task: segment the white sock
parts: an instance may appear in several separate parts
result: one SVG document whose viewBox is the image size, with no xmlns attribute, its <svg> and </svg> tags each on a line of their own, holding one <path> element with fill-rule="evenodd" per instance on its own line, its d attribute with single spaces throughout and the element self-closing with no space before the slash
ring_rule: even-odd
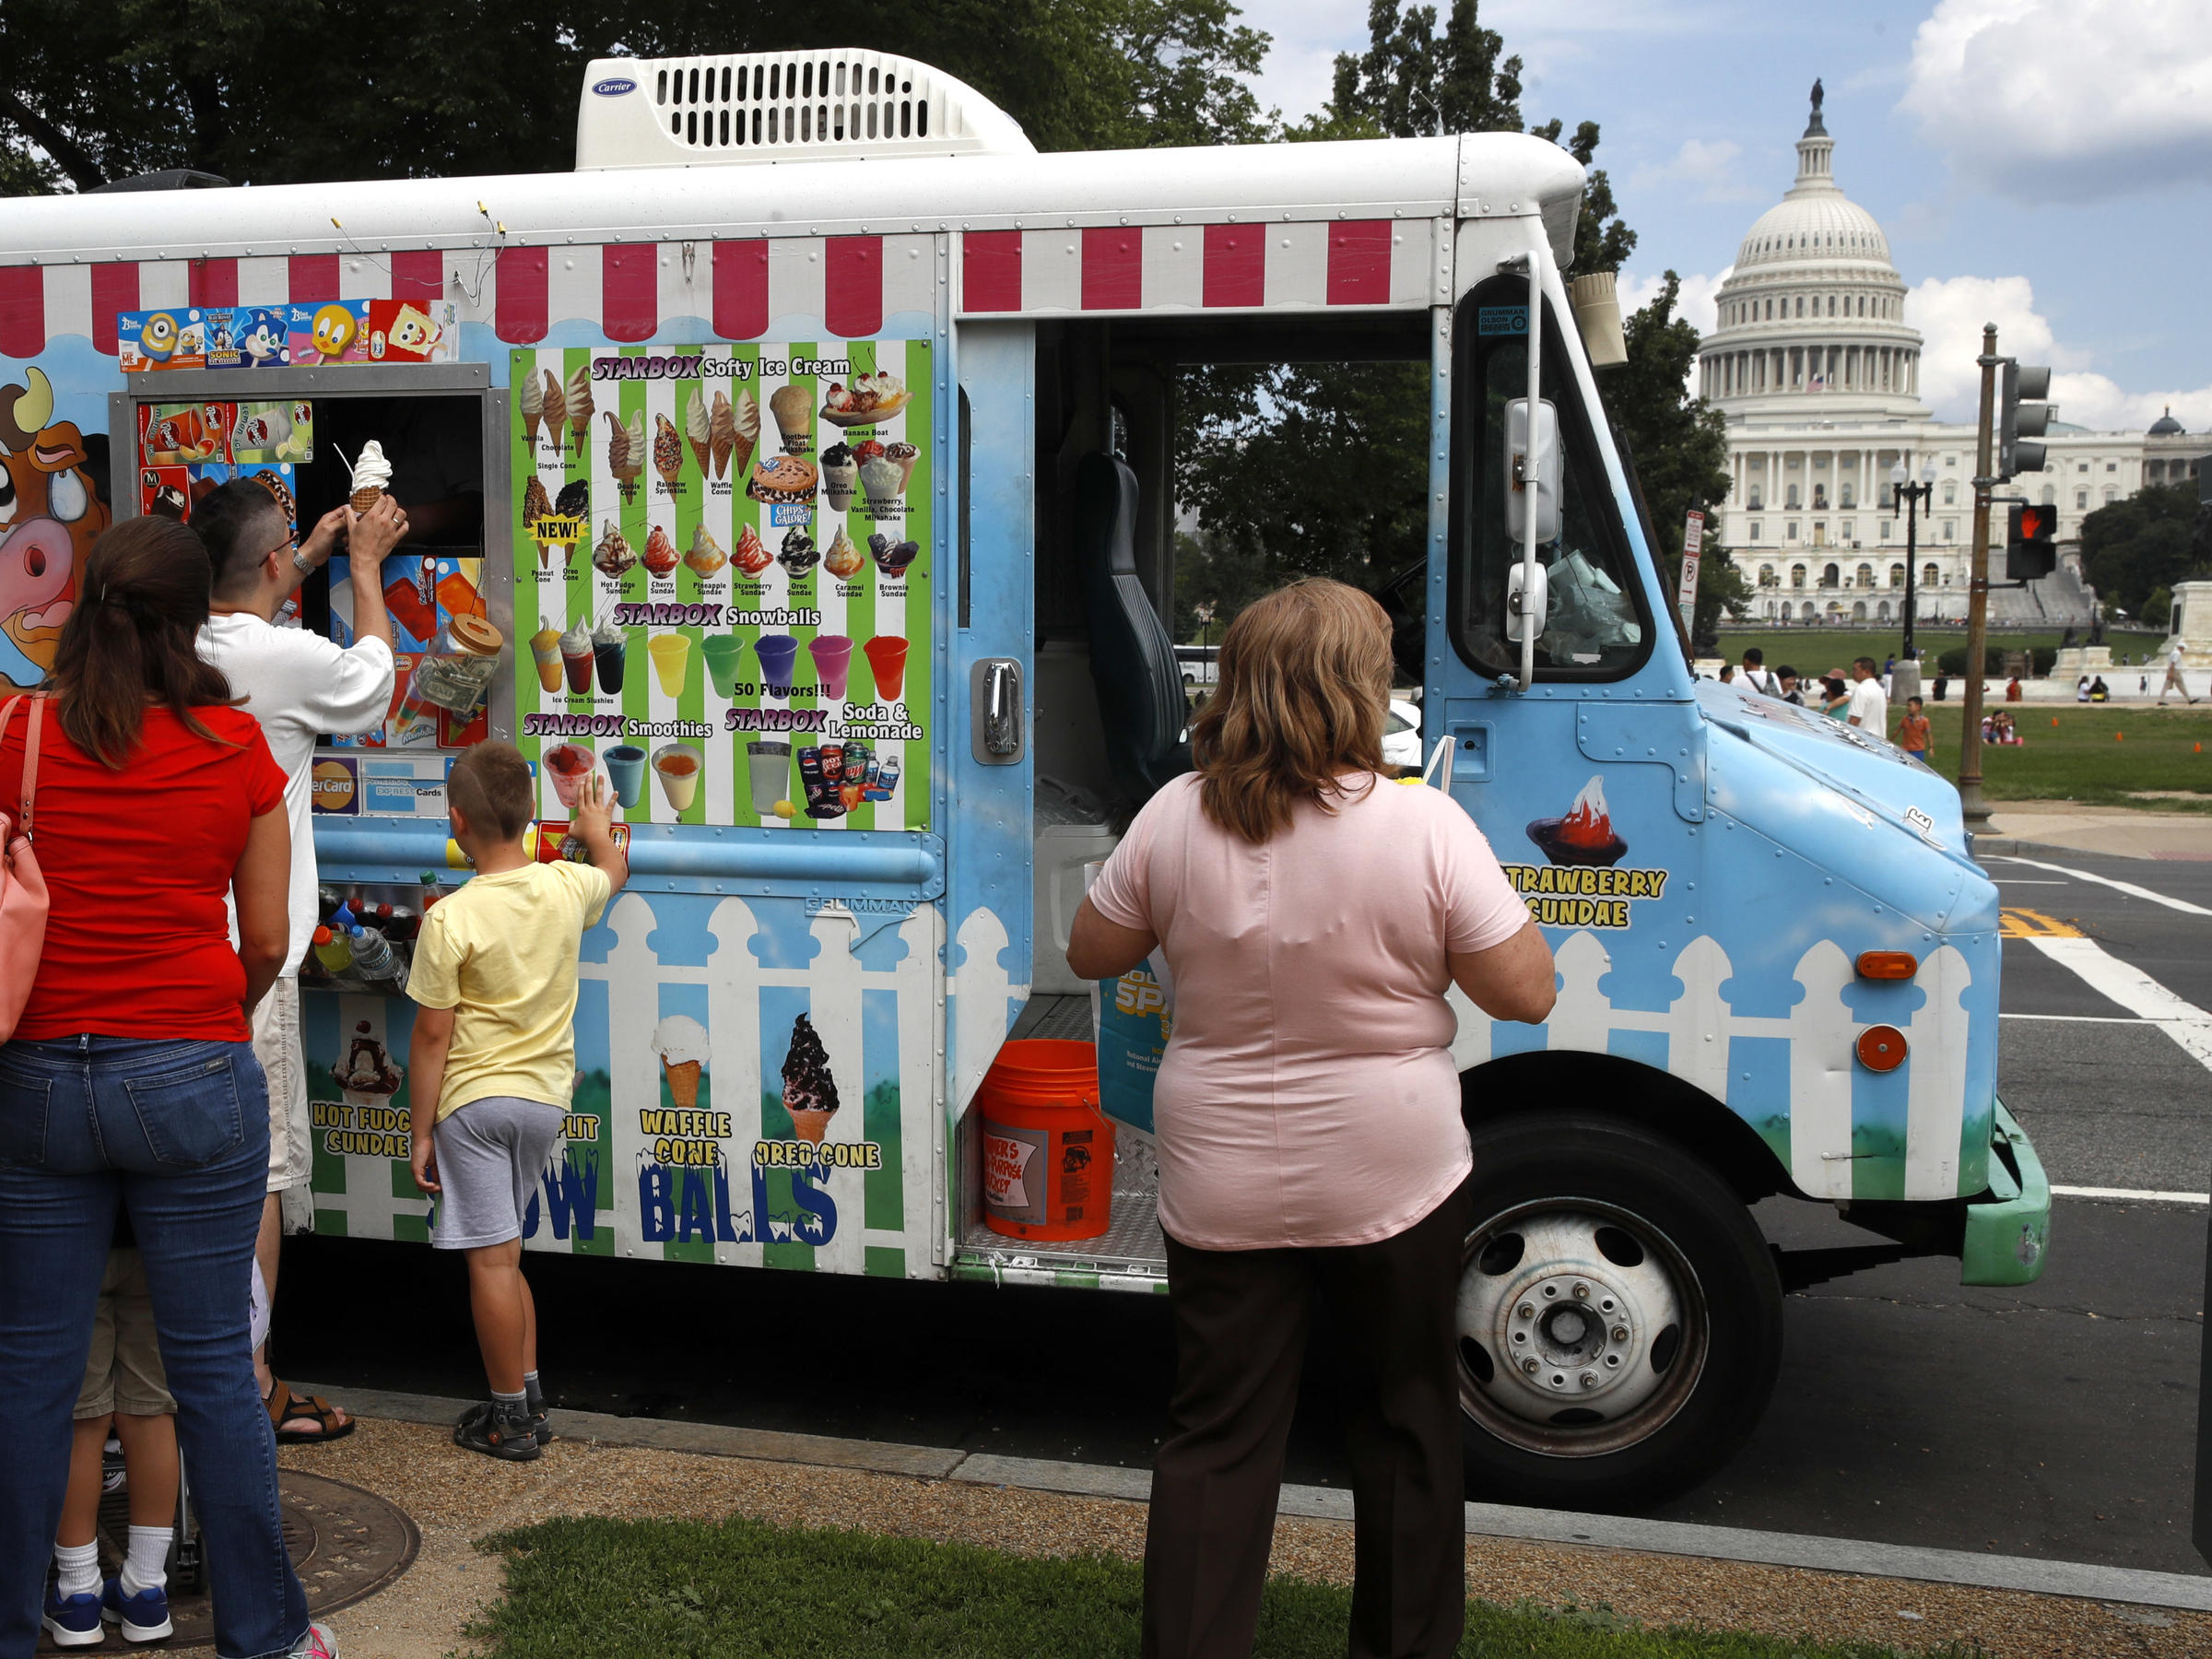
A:
<svg viewBox="0 0 2212 1659">
<path fill-rule="evenodd" d="M 103 1586 L 100 1570 L 98 1542 L 74 1547 L 56 1544 L 54 1553 L 58 1572 L 58 1593 L 64 1597 L 86 1594 L 100 1594 Z"/>
<path fill-rule="evenodd" d="M 135 1595 L 147 1589 L 166 1588 L 166 1561 L 174 1533 L 173 1527 L 152 1527 L 132 1524 L 129 1528 L 128 1553 L 120 1575 L 120 1588 L 124 1596 Z"/>
</svg>

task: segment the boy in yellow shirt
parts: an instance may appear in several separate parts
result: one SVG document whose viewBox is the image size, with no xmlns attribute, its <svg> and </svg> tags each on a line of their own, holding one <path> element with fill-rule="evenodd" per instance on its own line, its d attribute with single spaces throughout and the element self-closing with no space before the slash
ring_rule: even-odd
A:
<svg viewBox="0 0 2212 1659">
<path fill-rule="evenodd" d="M 536 1371 L 536 1312 L 521 1265 L 522 1217 L 560 1133 L 573 1082 L 573 1020 L 581 937 L 628 878 L 627 862 L 614 843 L 606 780 L 594 771 L 580 792 L 572 820 L 591 864 L 536 863 L 524 846 L 535 793 L 528 764 L 511 744 L 486 741 L 455 760 L 447 784 L 452 836 L 474 862 L 475 877 L 424 914 L 407 986 L 418 1010 L 410 1045 L 411 1160 L 418 1187 L 439 1196 L 432 1247 L 465 1253 L 472 1312 L 492 1396 L 456 1422 L 455 1444 L 508 1461 L 535 1459 L 546 1439 L 544 1397 Z"/>
</svg>

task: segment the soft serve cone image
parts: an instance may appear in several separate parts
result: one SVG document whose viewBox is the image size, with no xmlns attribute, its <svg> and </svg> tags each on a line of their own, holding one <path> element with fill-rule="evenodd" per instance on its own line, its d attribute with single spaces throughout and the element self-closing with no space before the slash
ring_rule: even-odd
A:
<svg viewBox="0 0 2212 1659">
<path fill-rule="evenodd" d="M 544 388 L 535 373 L 525 373 L 516 391 L 516 400 L 519 406 L 523 421 L 525 440 L 534 452 L 537 442 L 544 412 Z"/>
<path fill-rule="evenodd" d="M 672 487 L 677 482 L 680 472 L 683 451 L 683 441 L 673 423 L 665 416 L 656 416 L 653 450 L 653 465 L 665 485 Z"/>
<path fill-rule="evenodd" d="M 712 421 L 708 406 L 701 391 L 695 388 L 690 393 L 684 410 L 684 433 L 703 480 L 708 475 L 712 450 Z"/>
<path fill-rule="evenodd" d="M 565 398 L 576 453 L 581 458 L 586 453 L 591 422 L 595 407 L 590 375 L 589 362 L 579 366 L 567 382 Z"/>
<path fill-rule="evenodd" d="M 370 440 L 363 443 L 353 466 L 352 489 L 348 503 L 355 512 L 365 512 L 387 491 L 393 470 L 382 451 L 379 441 Z"/>
<path fill-rule="evenodd" d="M 541 481 L 534 474 L 527 482 L 521 512 L 524 530 L 530 531 L 539 521 L 553 517 L 553 505 Z M 549 565 L 549 546 L 540 540 L 536 543 L 541 570 Z"/>
<path fill-rule="evenodd" d="M 802 454 L 810 444 L 814 413 L 812 398 L 805 387 L 795 384 L 785 384 L 770 396 L 770 406 L 778 427 L 783 450 L 790 454 Z"/>
<path fill-rule="evenodd" d="M 637 481 L 646 463 L 646 447 L 643 429 L 643 412 L 639 411 L 629 427 L 625 428 L 615 412 L 607 411 L 604 414 L 609 424 L 608 450 L 609 466 L 626 501 L 634 498 Z"/>
<path fill-rule="evenodd" d="M 703 1026 L 688 1017 L 673 1016 L 662 1019 L 654 1030 L 651 1045 L 661 1060 L 675 1108 L 690 1111 L 696 1107 L 700 1072 L 709 1060 L 708 1035 Z"/>
<path fill-rule="evenodd" d="M 823 1141 L 830 1120 L 840 1105 L 837 1088 L 830 1073 L 825 1047 L 806 1014 L 795 1017 L 789 1050 L 781 1070 L 783 1086 L 782 1105 L 792 1117 L 798 1138 L 818 1145 Z"/>
<path fill-rule="evenodd" d="M 1553 865 L 1609 867 L 1626 854 L 1628 845 L 1615 831 L 1605 795 L 1602 775 L 1593 776 L 1577 795 L 1564 818 L 1532 819 L 1525 831 Z"/>
<path fill-rule="evenodd" d="M 543 372 L 543 415 L 547 438 L 558 454 L 563 443 L 563 427 L 568 416 L 567 404 L 561 380 L 551 370 Z"/>
</svg>

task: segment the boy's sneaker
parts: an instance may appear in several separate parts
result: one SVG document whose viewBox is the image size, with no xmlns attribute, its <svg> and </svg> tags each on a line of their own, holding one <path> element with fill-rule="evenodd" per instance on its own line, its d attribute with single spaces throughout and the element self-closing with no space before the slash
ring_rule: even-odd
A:
<svg viewBox="0 0 2212 1659">
<path fill-rule="evenodd" d="M 76 1648 L 103 1644 L 106 1634 L 102 1624 L 102 1596 L 88 1592 L 63 1597 L 55 1587 L 49 1586 L 43 1616 L 43 1626 L 58 1648 Z"/>
<path fill-rule="evenodd" d="M 335 1635 L 325 1626 L 312 1622 L 303 1636 L 290 1652 L 289 1659 L 338 1659 L 339 1651 Z"/>
<path fill-rule="evenodd" d="M 536 1445 L 542 1450 L 552 1443 L 556 1437 L 549 1427 L 547 1411 L 542 1406 L 528 1412 Z M 494 1409 L 494 1402 L 486 1402 L 470 1407 L 456 1425 L 457 1438 L 460 1429 L 472 1424 L 479 1424 L 488 1419 Z"/>
<path fill-rule="evenodd" d="M 124 1638 L 130 1642 L 147 1642 L 166 1639 L 173 1630 L 165 1587 L 150 1587 L 127 1596 L 121 1590 L 119 1577 L 107 1580 L 100 1602 L 103 1620 L 119 1626 Z"/>
<path fill-rule="evenodd" d="M 508 1461 L 529 1461 L 540 1456 L 537 1429 L 526 1408 L 509 1406 L 495 1401 L 469 1408 L 454 1425 L 453 1444 Z"/>
</svg>

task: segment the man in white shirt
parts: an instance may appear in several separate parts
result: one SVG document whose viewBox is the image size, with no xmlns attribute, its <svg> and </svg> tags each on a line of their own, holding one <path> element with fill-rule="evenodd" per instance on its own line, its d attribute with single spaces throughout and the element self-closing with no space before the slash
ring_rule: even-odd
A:
<svg viewBox="0 0 2212 1659">
<path fill-rule="evenodd" d="M 1851 670 L 1853 682 L 1847 712 L 1847 724 L 1865 729 L 1877 737 L 1888 738 L 1888 698 L 1877 674 L 1877 665 L 1870 656 L 1854 659 Z"/>
<path fill-rule="evenodd" d="M 1759 647 L 1750 647 L 1742 653 L 1740 678 L 1752 689 L 1765 695 L 1779 697 L 1783 694 L 1778 677 L 1764 666 L 1763 653 Z"/>
<path fill-rule="evenodd" d="M 277 1279 L 283 1191 L 307 1185 L 312 1176 L 311 1131 L 300 1027 L 298 972 L 318 922 L 318 880 L 311 818 L 311 775 L 317 735 L 361 734 L 382 724 L 389 711 L 394 677 L 393 638 L 382 591 L 381 562 L 406 530 L 405 513 L 389 495 L 362 515 L 342 506 L 324 516 L 303 543 L 294 540 L 285 511 L 269 491 L 250 478 L 225 484 L 194 504 L 190 523 L 208 549 L 213 569 L 210 617 L 199 638 L 199 654 L 222 671 L 261 725 L 274 759 L 287 775 L 286 798 L 292 848 L 289 896 L 289 953 L 282 975 L 253 1013 L 253 1047 L 267 1077 L 271 1128 L 271 1168 L 256 1255 L 271 1300 Z M 348 551 L 356 642 L 347 650 L 303 628 L 274 626 L 273 618 L 303 580 L 335 553 L 343 536 Z M 265 1347 L 255 1354 L 257 1373 L 280 1441 L 331 1439 L 353 1427 L 345 1414 L 318 1398 L 301 1401 L 283 1393 L 267 1368 Z"/>
<path fill-rule="evenodd" d="M 2169 692 L 2178 690 L 2192 706 L 2197 700 L 2188 693 L 2183 668 L 2184 653 L 2182 641 L 2176 637 L 2168 650 L 2165 676 L 2158 700 L 2159 706 L 2165 706 Z"/>
</svg>

